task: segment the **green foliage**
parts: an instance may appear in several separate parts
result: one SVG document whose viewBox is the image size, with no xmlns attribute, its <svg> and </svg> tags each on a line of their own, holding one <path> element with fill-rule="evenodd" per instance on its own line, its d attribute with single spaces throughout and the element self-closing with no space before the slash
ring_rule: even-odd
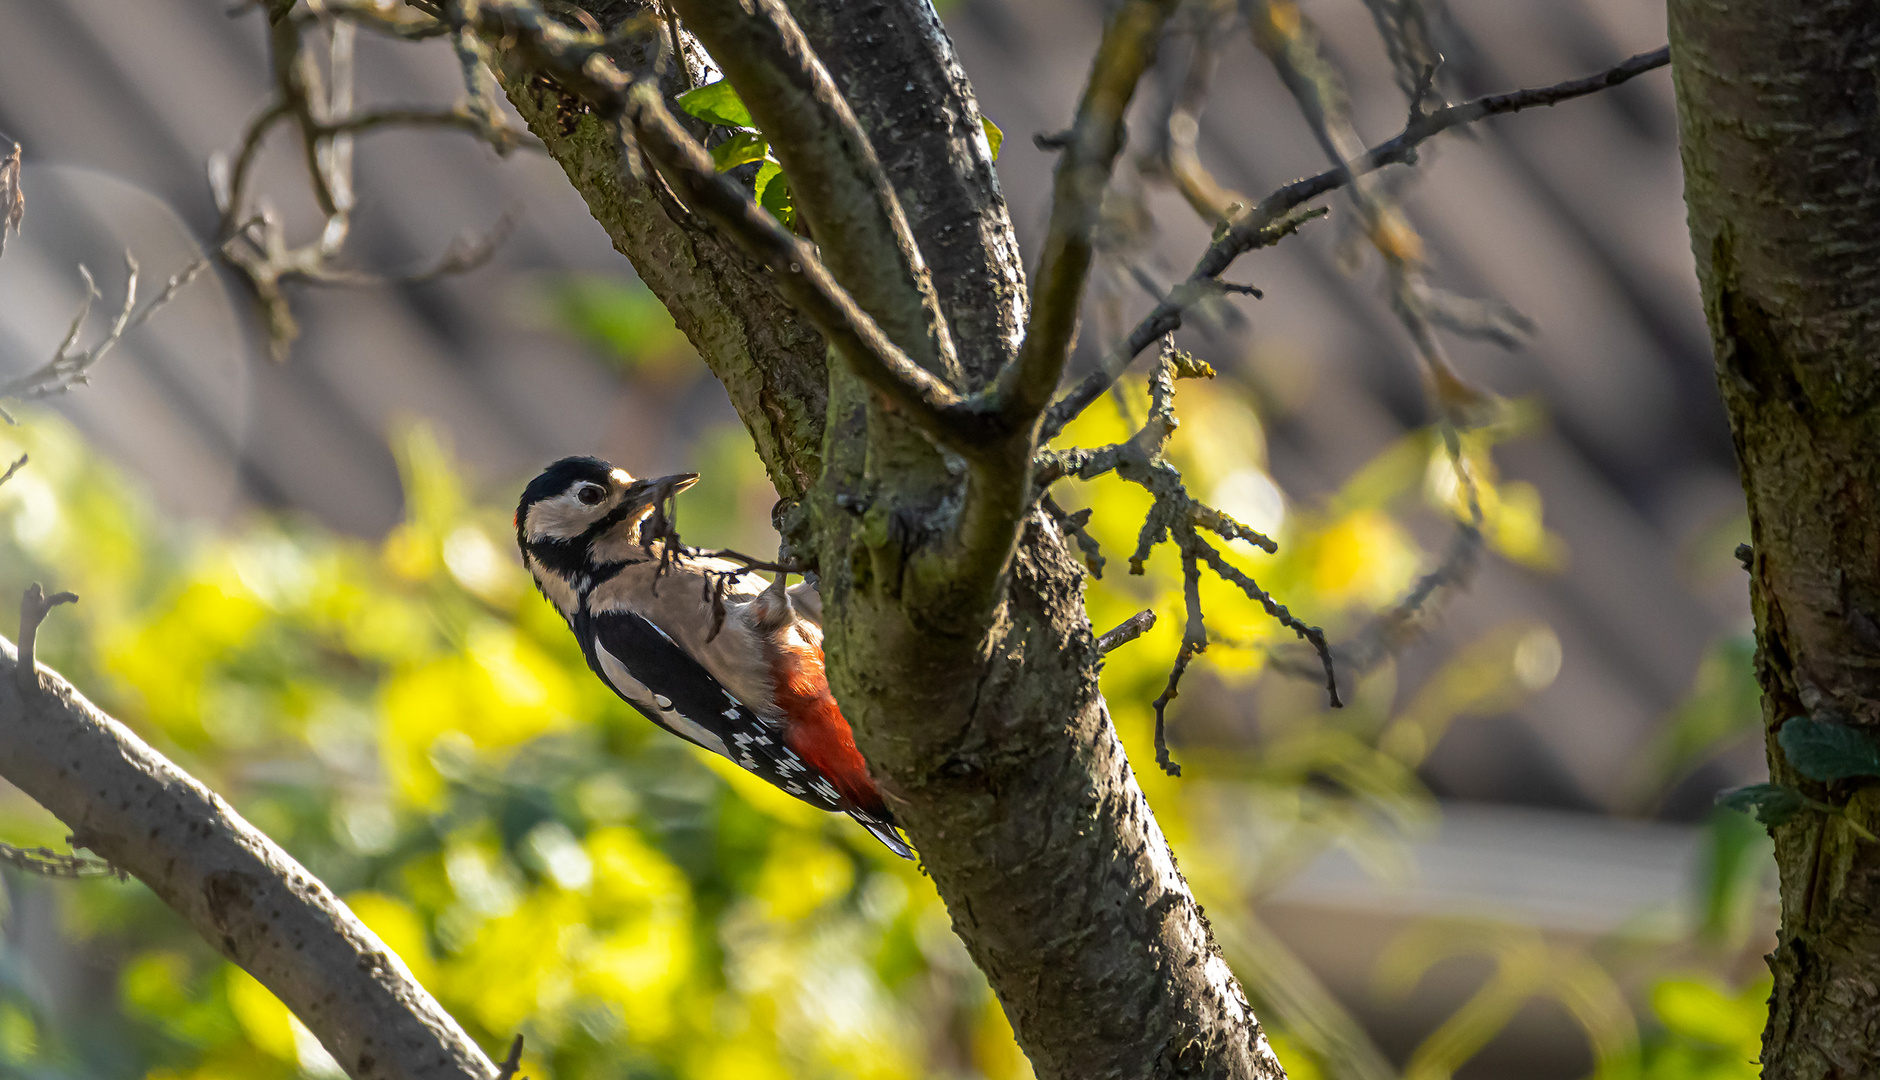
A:
<svg viewBox="0 0 1880 1080">
<path fill-rule="evenodd" d="M 0 583 L 52 580 L 84 597 L 45 626 L 40 655 L 223 794 L 339 892 L 485 1046 L 497 1052 L 519 1031 L 526 1034 L 530 1077 L 918 1076 L 934 1054 L 988 1077 L 1018 1076 L 1008 1028 L 962 951 L 928 882 L 846 822 L 815 811 L 655 731 L 592 679 L 562 622 L 534 592 L 513 554 L 503 492 L 485 503 L 462 486 L 447 448 L 420 426 L 399 437 L 407 518 L 379 545 L 262 519 L 224 536 L 167 534 L 133 494 L 49 416 L 11 432 L 34 459 L 0 494 Z M 139 885 L 8 880 L 15 887 L 59 890 L 66 938 L 105 965 L 116 987 L 91 1014 L 47 1019 L 24 954 L 0 954 L 22 976 L 0 990 L 0 1074 L 57 1077 L 261 1078 L 329 1075 L 322 1051 L 262 987 L 221 961 Z M 60 844 L 64 829 L 17 799 L 0 814 L 8 840 Z M 730 468 L 706 486 L 750 480 Z"/>
<path fill-rule="evenodd" d="M 755 129 L 755 122 L 735 90 L 727 80 L 720 80 L 691 89 L 676 100 L 684 112 L 713 124 L 733 128 Z"/>
<path fill-rule="evenodd" d="M 1771 981 L 1766 975 L 1734 991 L 1704 973 L 1683 973 L 1658 980 L 1650 990 L 1650 1010 L 1658 1028 L 1645 1038 L 1637 1063 L 1608 1071 L 1600 1080 L 1753 1080 L 1760 1075 L 1761 1034 L 1767 1017 Z"/>
<path fill-rule="evenodd" d="M 768 141 L 755 131 L 739 131 L 712 149 L 711 154 L 717 171 L 723 172 L 743 164 L 765 160 L 768 150 Z"/>
<path fill-rule="evenodd" d="M 793 228 L 797 222 L 791 186 L 788 179 L 777 162 L 766 159 L 755 176 L 755 189 L 759 205 L 772 214 L 785 228 Z"/>
<path fill-rule="evenodd" d="M 1829 717 L 1798 716 L 1788 719 L 1777 732 L 1778 740 L 1789 763 L 1805 776 L 1823 782 L 1860 777 L 1880 776 L 1880 741 L 1868 731 Z"/>
<path fill-rule="evenodd" d="M 661 383 L 692 379 L 702 371 L 693 350 L 667 310 L 643 283 L 596 275 L 567 274 L 554 277 L 541 285 L 531 306 L 541 308 L 542 323 L 573 335 L 616 362 L 627 373 Z"/>
<path fill-rule="evenodd" d="M 1001 128 L 988 118 L 982 116 L 981 121 L 983 129 L 988 141 L 991 157 L 996 161 L 1002 145 L 1004 136 Z"/>
<path fill-rule="evenodd" d="M 1019 1077 L 1029 1074 L 998 1007 L 957 942 L 929 882 L 844 821 L 811 810 L 728 764 L 657 732 L 592 679 L 565 628 L 516 565 L 507 514 L 519 476 L 486 493 L 465 487 L 446 445 L 417 425 L 396 439 L 407 494 L 406 519 L 379 544 L 339 537 L 296 522 L 259 517 L 219 535 L 170 528 L 51 417 L 9 431 L 34 462 L 0 492 L 0 590 L 38 578 L 84 596 L 45 625 L 41 656 L 224 795 L 338 892 L 489 1050 L 526 1034 L 525 1074 L 540 1080 L 597 1077 Z M 1244 915 L 1244 898 L 1272 888 L 1333 845 L 1388 873 L 1438 812 L 1416 771 L 1452 725 L 1510 709 L 1554 679 L 1560 642 L 1542 623 L 1512 621 L 1463 644 L 1417 687 L 1400 689 L 1388 659 L 1357 681 L 1349 709 L 1326 711 L 1320 687 L 1288 675 L 1298 645 L 1238 590 L 1211 582 L 1205 593 L 1211 644 L 1170 719 L 1186 780 L 1138 774 L 1235 964 L 1287 974 L 1289 990 L 1256 1002 L 1295 1077 L 1334 1076 L 1375 1049 L 1280 939 Z M 59 891 L 64 945 L 104 971 L 113 990 L 79 1011 L 54 1011 L 24 953 L 0 952 L 0 1073 L 49 1078 L 240 1080 L 333 1075 L 319 1047 L 256 982 L 225 964 L 138 885 L 8 880 L 12 887 Z M 1289 604 L 1343 638 L 1400 597 L 1432 560 L 1410 537 L 1409 514 L 1458 515 L 1456 475 L 1439 440 L 1420 433 L 1391 446 L 1322 504 L 1289 503 L 1266 472 L 1262 420 L 1228 382 L 1183 385 L 1173 456 L 1198 496 L 1282 541 L 1276 557 L 1234 541 L 1228 555 Z M 1609 1074 L 1697 1080 L 1724 1049 L 1668 1004 L 1639 1024 L 1590 952 L 1525 935 L 1424 929 L 1394 952 L 1400 980 L 1457 951 L 1490 952 L 1500 973 L 1418 1053 L 1418 1075 L 1435 1076 L 1470 1056 L 1523 1000 L 1553 999 L 1583 1023 Z M 1107 657 L 1102 681 L 1119 735 L 1138 761 L 1151 756 L 1152 710 L 1180 639 L 1181 579 L 1165 550 L 1137 576 L 1117 572 L 1091 584 L 1088 609 L 1100 630 L 1149 605 L 1163 617 L 1154 631 Z M 688 539 L 764 551 L 771 493 L 742 430 L 709 432 L 687 452 L 706 479 L 679 504 Z M 548 292 L 561 323 L 649 374 L 651 355 L 695 371 L 670 319 L 641 288 L 578 278 Z M 1526 488 L 1496 482 L 1488 452 L 1505 429 L 1464 438 L 1495 551 L 1543 567 L 1561 556 Z M 1112 555 L 1132 549 L 1146 503 L 1138 488 L 1102 479 L 1059 488 Z M 1757 891 L 1755 829 L 1716 856 L 1712 921 L 1732 934 Z M 1099 445 L 1131 434 L 1144 390 L 1132 382 L 1072 426 L 1065 444 Z M 64 828 L 20 801 L 0 804 L 6 840 L 58 845 Z M 767 160 L 758 182 L 788 184 Z"/>
<path fill-rule="evenodd" d="M 1724 793 L 1717 799 L 1720 806 L 1746 813 L 1753 814 L 1758 821 L 1770 827 L 1783 825 L 1813 804 L 1805 795 L 1793 788 L 1781 784 L 1760 783 L 1741 787 Z"/>
</svg>

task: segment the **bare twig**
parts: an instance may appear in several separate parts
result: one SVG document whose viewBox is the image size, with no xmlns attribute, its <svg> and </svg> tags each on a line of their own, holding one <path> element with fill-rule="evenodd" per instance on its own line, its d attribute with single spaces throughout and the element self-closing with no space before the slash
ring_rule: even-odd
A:
<svg viewBox="0 0 1880 1080">
<path fill-rule="evenodd" d="M 1286 606 L 1279 603 L 1250 577 L 1227 562 L 1213 547 L 1197 536 L 1192 536 L 1189 542 L 1200 557 L 1222 578 L 1237 586 L 1250 598 L 1261 604 L 1268 615 L 1308 643 L 1319 657 L 1329 704 L 1334 708 L 1341 708 L 1343 703 L 1339 692 L 1334 658 L 1322 629 L 1305 623 L 1292 614 Z"/>
<path fill-rule="evenodd" d="M 1376 175 L 1353 176 L 1344 184 L 1366 239 L 1385 265 L 1392 309 L 1410 337 L 1442 417 L 1449 422 L 1468 422 L 1490 399 L 1457 373 L 1435 330 L 1434 304 L 1460 317 L 1464 306 L 1428 284 L 1423 264 L 1423 242 L 1389 188 Z M 1350 119 L 1349 99 L 1339 72 L 1324 51 L 1316 27 L 1288 0 L 1244 0 L 1256 45 L 1267 55 L 1329 159 L 1338 167 L 1362 154 L 1364 145 Z M 1425 84 L 1419 83 L 1411 96 L 1410 124 L 1424 116 Z M 1451 324 L 1488 332 L 1484 319 L 1455 318 Z M 1504 333 L 1526 321 L 1517 314 L 1499 325 Z"/>
<path fill-rule="evenodd" d="M 1540 88 L 1490 95 L 1414 116 L 1399 135 L 1370 149 L 1358 159 L 1281 187 L 1238 218 L 1216 238 L 1183 285 L 1142 320 L 1105 363 L 1057 401 L 1046 416 L 1042 437 L 1051 438 L 1115 383 L 1131 361 L 1158 338 L 1180 327 L 1184 310 L 1242 254 L 1267 243 L 1268 230 L 1297 207 L 1343 187 L 1350 179 L 1395 164 L 1414 163 L 1419 145 L 1441 132 L 1488 117 L 1557 104 L 1616 86 L 1668 63 L 1668 47 L 1633 57 L 1601 73 Z"/>
<path fill-rule="evenodd" d="M 1040 505 L 1064 533 L 1077 543 L 1085 566 L 1093 578 L 1101 579 L 1106 562 L 1097 539 L 1086 529 L 1093 510 L 1087 507 L 1073 513 L 1065 511 L 1048 492 L 1041 488 Z"/>
<path fill-rule="evenodd" d="M 14 674 L 17 687 L 23 696 L 38 694 L 39 686 L 35 655 L 36 632 L 53 608 L 62 604 L 77 603 L 78 595 L 68 592 L 60 592 L 48 596 L 39 582 L 34 582 L 23 594 L 20 610 L 18 661 Z"/>
<path fill-rule="evenodd" d="M 54 395 L 89 382 L 89 371 L 111 351 L 127 332 L 141 326 L 208 267 L 208 256 L 198 256 L 168 279 L 159 294 L 139 309 L 136 303 L 139 268 L 134 256 L 125 252 L 127 275 L 123 304 L 103 338 L 88 348 L 74 351 L 94 302 L 100 295 L 88 268 L 79 267 L 86 291 L 66 335 L 52 358 L 38 368 L 0 383 L 0 398 L 31 399 Z M 12 417 L 0 409 L 0 416 L 12 423 Z"/>
<path fill-rule="evenodd" d="M 1199 569 L 1196 556 L 1191 547 L 1183 544 L 1181 552 L 1185 617 L 1183 640 L 1163 692 L 1152 703 L 1155 714 L 1154 745 L 1157 764 L 1170 776 L 1179 777 L 1182 769 L 1170 759 L 1166 738 L 1166 707 L 1178 696 L 1180 683 L 1192 659 L 1207 648 L 1207 634 L 1199 593 Z"/>
<path fill-rule="evenodd" d="M 520 1066 L 524 1040 L 523 1035 L 519 1033 L 515 1037 L 505 1058 L 500 1064 L 494 1080 L 526 1080 L 517 1076 Z"/>
<path fill-rule="evenodd" d="M 1018 357 L 1001 372 L 996 384 L 999 409 L 1011 427 L 1028 426 L 1046 407 L 1068 361 L 1093 252 L 1093 236 L 1114 162 L 1123 144 L 1125 114 L 1142 75 L 1153 58 L 1163 27 L 1179 5 L 1178 0 L 1126 0 L 1107 22 L 1074 123 L 1056 167 L 1051 216 L 1032 292 L 1032 309 Z"/>
<path fill-rule="evenodd" d="M 0 485 L 4 485 L 22 468 L 29 462 L 28 454 L 22 454 L 19 459 L 15 460 L 5 471 L 4 475 L 0 475 Z"/>
<path fill-rule="evenodd" d="M 363 133 L 380 129 L 438 127 L 452 128 L 476 134 L 488 142 L 500 154 L 506 155 L 518 148 L 545 153 L 547 148 L 530 133 L 500 123 L 494 124 L 461 108 L 445 111 L 409 107 L 380 109 L 352 115 L 316 125 L 316 131 L 323 136 Z"/>
<path fill-rule="evenodd" d="M 0 159 L 0 253 L 4 252 L 7 235 L 20 233 L 25 205 L 21 182 L 22 162 L 22 147 L 16 142 L 0 134 L 6 142 L 11 143 L 12 149 L 4 159 Z"/>
<path fill-rule="evenodd" d="M 360 133 L 396 127 L 451 127 L 475 134 L 504 156 L 520 146 L 540 147 L 531 135 L 510 126 L 495 105 L 482 70 L 481 39 L 459 35 L 453 40 L 465 70 L 466 97 L 450 111 L 403 107 L 354 112 L 353 44 L 359 26 L 410 41 L 444 35 L 452 29 L 432 15 L 410 16 L 347 0 L 308 0 L 311 14 L 275 19 L 269 29 L 270 66 L 275 76 L 275 97 L 247 127 L 234 158 L 217 156 L 209 162 L 209 181 L 221 217 L 212 251 L 247 281 L 267 330 L 273 355 L 282 360 L 299 332 L 283 287 L 292 283 L 338 286 L 371 286 L 393 281 L 407 284 L 480 267 L 508 229 L 509 214 L 481 240 L 456 242 L 434 267 L 404 276 L 367 273 L 342 268 L 338 263 L 349 237 L 356 196 L 353 187 L 353 138 Z M 271 130 L 290 119 L 299 134 L 310 188 L 326 219 L 316 239 L 300 247 L 289 243 L 280 217 L 263 201 L 251 203 L 247 191 L 253 166 Z M 326 65 L 319 64 L 305 37 L 312 30 L 327 34 Z"/>
<path fill-rule="evenodd" d="M 1210 377 L 1213 369 L 1174 347 L 1172 340 L 1165 339 L 1162 356 L 1149 379 L 1150 404 L 1147 419 L 1130 441 L 1092 450 L 1043 451 L 1038 458 L 1035 484 L 1043 491 L 1054 480 L 1069 476 L 1090 479 L 1110 472 L 1149 491 L 1153 498 L 1129 561 L 1132 574 L 1142 574 L 1155 547 L 1173 541 L 1181 557 L 1187 615 L 1183 642 L 1162 695 L 1156 699 L 1158 764 L 1173 776 L 1181 773 L 1168 756 L 1165 735 L 1165 709 L 1177 697 L 1181 680 L 1194 657 L 1206 649 L 1208 638 L 1199 595 L 1199 575 L 1202 564 L 1257 602 L 1269 616 L 1312 646 L 1320 658 L 1330 706 L 1342 707 L 1331 653 L 1321 628 L 1304 623 L 1200 536 L 1203 528 L 1229 539 L 1244 539 L 1269 552 L 1277 551 L 1276 542 L 1189 495 L 1179 471 L 1163 458 L 1163 451 L 1176 428 L 1173 387 L 1176 377 Z"/>
<path fill-rule="evenodd" d="M 1158 619 L 1152 609 L 1144 609 L 1097 638 L 1096 643 L 1097 650 L 1100 655 L 1105 655 L 1130 642 L 1152 629 Z"/>
</svg>

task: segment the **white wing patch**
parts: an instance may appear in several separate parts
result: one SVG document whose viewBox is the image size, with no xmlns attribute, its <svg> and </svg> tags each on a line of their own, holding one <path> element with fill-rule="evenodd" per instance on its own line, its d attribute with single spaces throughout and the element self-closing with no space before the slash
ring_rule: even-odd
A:
<svg viewBox="0 0 1880 1080">
<path fill-rule="evenodd" d="M 608 680 L 620 695 L 643 709 L 657 713 L 664 724 L 699 745 L 728 759 L 736 760 L 718 735 L 673 709 L 671 699 L 652 693 L 648 687 L 632 677 L 625 665 L 596 640 L 595 653 Z"/>
</svg>

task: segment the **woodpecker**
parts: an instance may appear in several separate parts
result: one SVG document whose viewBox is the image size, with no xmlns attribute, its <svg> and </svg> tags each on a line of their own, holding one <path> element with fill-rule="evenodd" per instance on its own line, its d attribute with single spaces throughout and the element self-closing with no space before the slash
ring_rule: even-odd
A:
<svg viewBox="0 0 1880 1080">
<path fill-rule="evenodd" d="M 555 462 L 527 485 L 515 516 L 519 548 L 541 592 L 565 617 L 594 673 L 637 711 L 671 733 L 726 758 L 797 798 L 828 811 L 846 813 L 898 855 L 913 859 L 826 683 L 818 595 L 808 582 L 787 588 L 782 573 L 769 585 L 735 562 L 695 556 L 640 531 L 660 502 L 697 482 L 697 473 L 641 480 L 595 457 L 571 457 Z"/>
</svg>

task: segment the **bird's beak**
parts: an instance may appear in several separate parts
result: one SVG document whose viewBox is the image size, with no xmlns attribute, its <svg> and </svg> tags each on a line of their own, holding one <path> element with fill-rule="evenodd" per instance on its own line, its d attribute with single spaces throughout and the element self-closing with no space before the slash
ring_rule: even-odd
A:
<svg viewBox="0 0 1880 1080">
<path fill-rule="evenodd" d="M 663 498 L 680 493 L 694 485 L 699 480 L 699 473 L 678 473 L 641 482 L 649 488 L 658 491 Z"/>
</svg>

